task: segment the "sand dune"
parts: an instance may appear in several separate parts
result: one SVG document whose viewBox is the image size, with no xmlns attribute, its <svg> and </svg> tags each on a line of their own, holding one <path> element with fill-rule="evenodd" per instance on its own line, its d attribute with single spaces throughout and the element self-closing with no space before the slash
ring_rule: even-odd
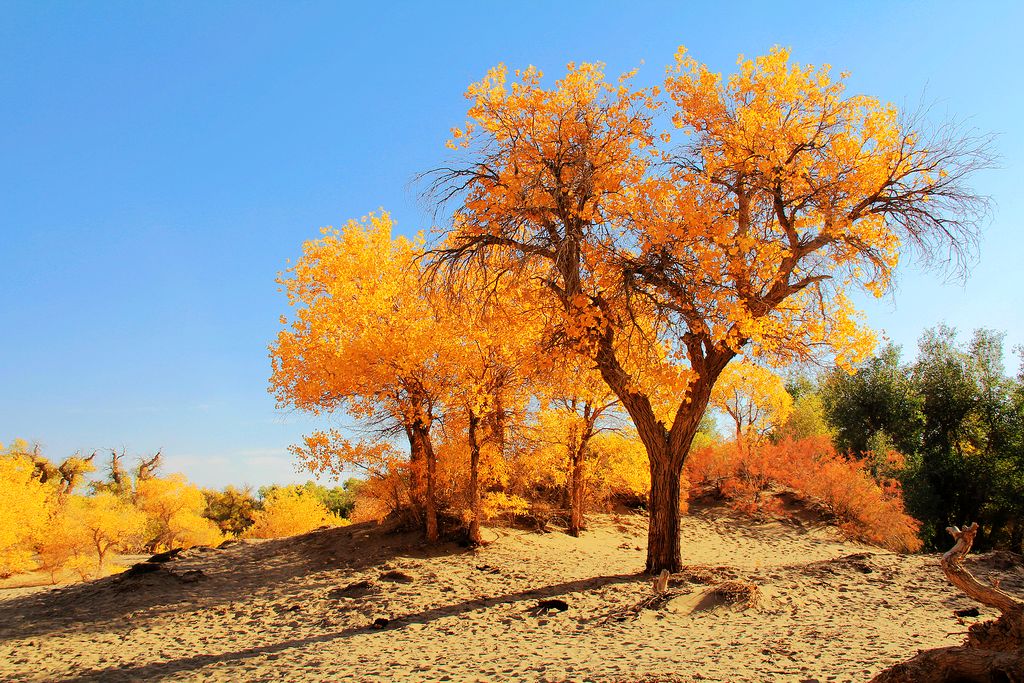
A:
<svg viewBox="0 0 1024 683">
<path fill-rule="evenodd" d="M 52 589 L 20 589 L 0 592 L 0 677 L 9 681 L 119 681 L 123 680 L 586 681 L 673 680 L 692 681 L 860 681 L 923 649 L 959 643 L 971 619 L 957 619 L 954 610 L 976 606 L 946 583 L 932 555 L 903 556 L 846 541 L 832 527 L 780 521 L 755 522 L 720 509 L 707 509 L 686 517 L 682 540 L 687 571 L 673 577 L 669 592 L 654 609 L 635 609 L 654 594 L 649 578 L 641 575 L 646 521 L 641 517 L 598 516 L 581 538 L 500 528 L 486 530 L 494 542 L 473 552 L 452 544 L 431 549 L 411 534 L 397 534 L 373 525 L 359 525 L 273 541 L 239 543 L 220 549 L 193 549 L 147 573 Z M 1016 558 L 996 554 L 974 561 L 978 576 L 1000 577 L 1004 589 L 1024 594 L 1024 572 Z M 713 591 L 716 585 L 732 580 L 757 587 L 757 605 L 734 604 Z M 569 609 L 536 609 L 541 600 L 562 599 Z M 996 616 L 982 607 L 980 619 Z"/>
</svg>

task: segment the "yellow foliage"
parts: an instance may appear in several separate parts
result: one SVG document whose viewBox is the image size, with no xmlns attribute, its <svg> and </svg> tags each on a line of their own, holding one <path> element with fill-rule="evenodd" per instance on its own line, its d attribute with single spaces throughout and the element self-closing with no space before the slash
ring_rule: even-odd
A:
<svg viewBox="0 0 1024 683">
<path fill-rule="evenodd" d="M 136 489 L 136 505 L 149 517 L 149 526 L 147 547 L 154 549 L 167 549 L 200 545 L 217 545 L 223 538 L 217 526 L 210 520 L 202 516 L 206 506 L 206 500 L 201 490 L 188 482 L 184 475 L 173 474 L 167 477 L 144 479 L 138 481 Z"/>
<path fill-rule="evenodd" d="M 468 117 L 449 142 L 465 161 L 436 181 L 459 205 L 440 254 L 444 263 L 463 264 L 483 258 L 505 258 L 508 272 L 534 287 L 539 309 L 547 312 L 546 338 L 591 357 L 650 443 L 657 441 L 659 421 L 672 431 L 673 468 L 681 463 L 696 421 L 721 370 L 739 353 L 774 366 L 812 358 L 829 350 L 845 368 L 867 356 L 875 339 L 847 295 L 855 287 L 879 296 L 888 288 L 906 236 L 930 251 L 962 254 L 983 203 L 955 184 L 985 159 L 968 139 L 936 150 L 901 120 L 895 107 L 870 97 L 845 94 L 845 74 L 835 78 L 828 66 L 797 65 L 783 48 L 739 63 L 737 73 L 727 77 L 709 70 L 681 48 L 661 87 L 637 88 L 630 73 L 611 83 L 599 63 L 569 64 L 563 78 L 547 84 L 537 68 L 511 72 L 501 65 L 467 88 Z M 656 129 L 667 114 L 679 134 L 667 135 Z"/>
<path fill-rule="evenodd" d="M 425 418 L 423 400 L 437 394 L 437 385 L 445 380 L 437 347 L 448 337 L 437 326 L 435 311 L 421 287 L 416 257 L 421 253 L 422 240 L 412 241 L 403 237 L 392 238 L 393 223 L 388 213 L 370 215 L 361 222 L 350 221 L 341 229 L 325 228 L 321 239 L 304 243 L 302 257 L 279 279 L 294 310 L 294 318 L 270 348 L 273 365 L 271 388 L 279 403 L 318 413 L 343 406 L 356 417 L 388 415 L 401 424 Z"/>
<path fill-rule="evenodd" d="M 745 361 L 733 361 L 721 374 L 712 392 L 711 404 L 726 413 L 734 422 L 737 436 L 745 445 L 757 445 L 771 432 L 780 428 L 792 412 L 793 400 L 780 377 L 767 368 Z"/>
<path fill-rule="evenodd" d="M 254 522 L 243 535 L 250 538 L 276 538 L 306 533 L 322 526 L 342 526 L 351 523 L 333 514 L 317 497 L 289 488 L 283 488 L 272 491 L 264 502 L 263 508 L 256 513 Z"/>
<path fill-rule="evenodd" d="M 524 498 L 502 492 L 489 492 L 483 495 L 481 507 L 482 515 L 483 519 L 492 519 L 502 514 L 508 514 L 512 516 L 526 514 L 530 508 L 530 503 Z"/>
<path fill-rule="evenodd" d="M 40 533 L 45 529 L 52 506 L 52 487 L 45 486 L 36 478 L 33 464 L 27 457 L 0 453 L 0 577 L 34 568 L 33 546 Z"/>
<path fill-rule="evenodd" d="M 74 524 L 80 525 L 96 562 L 97 575 L 103 575 L 108 552 L 112 550 L 136 548 L 142 539 L 146 528 L 146 515 L 127 501 L 110 492 L 101 492 L 89 497 L 75 497 L 67 503 L 65 514 L 72 518 Z"/>
<path fill-rule="evenodd" d="M 85 581 L 97 568 L 97 563 L 88 546 L 89 541 L 85 528 L 73 515 L 69 514 L 66 504 L 55 511 L 48 523 L 46 533 L 41 535 L 37 544 L 40 570 L 48 572 L 53 583 L 57 582 L 59 574 L 63 571 L 74 571 Z"/>
<path fill-rule="evenodd" d="M 794 441 L 817 436 L 832 436 L 832 431 L 826 422 L 823 402 L 819 394 L 813 392 L 802 395 L 794 401 L 792 411 L 783 423 L 781 430 L 781 437 Z"/>
<path fill-rule="evenodd" d="M 646 501 L 649 495 L 651 485 L 649 464 L 644 446 L 635 436 L 628 436 L 617 433 L 600 434 L 594 439 L 593 448 L 602 464 L 602 478 L 611 494 L 636 501 Z"/>
<path fill-rule="evenodd" d="M 60 570 L 73 570 L 83 579 L 103 575 L 111 568 L 108 562 L 110 552 L 129 551 L 138 548 L 144 537 L 147 524 L 147 516 L 126 500 L 109 492 L 101 492 L 91 496 L 69 496 L 50 519 L 46 532 L 40 539 L 38 548 L 42 569 L 49 572 L 54 582 Z"/>
</svg>

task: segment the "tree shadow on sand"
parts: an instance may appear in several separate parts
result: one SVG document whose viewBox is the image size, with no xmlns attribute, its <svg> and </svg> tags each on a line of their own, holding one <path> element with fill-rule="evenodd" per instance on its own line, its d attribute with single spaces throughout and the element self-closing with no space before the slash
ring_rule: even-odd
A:
<svg viewBox="0 0 1024 683">
<path fill-rule="evenodd" d="M 66 630 L 97 632 L 124 626 L 129 615 L 134 628 L 165 616 L 215 607 L 271 590 L 283 597 L 290 595 L 289 584 L 296 584 L 294 592 L 336 585 L 339 572 L 353 573 L 398 557 L 421 558 L 458 555 L 469 551 L 453 542 L 427 546 L 419 533 L 398 531 L 393 527 L 370 522 L 312 532 L 301 536 L 251 543 L 236 543 L 220 548 L 192 548 L 147 573 L 125 573 L 0 601 L 0 639 L 28 638 Z"/>
<path fill-rule="evenodd" d="M 358 634 L 364 634 L 374 631 L 372 626 L 346 628 L 323 634 L 279 641 L 275 643 L 216 654 L 198 654 L 167 661 L 155 662 L 137 666 L 118 666 L 81 672 L 77 676 L 63 678 L 64 681 L 79 683 L 120 680 L 147 680 L 176 673 L 193 672 L 208 666 L 229 662 L 240 662 L 261 656 L 277 654 L 288 650 L 346 639 Z M 587 578 L 481 599 L 474 599 L 394 617 L 380 631 L 384 632 L 403 629 L 411 624 L 427 624 L 439 618 L 455 616 L 483 608 L 528 601 L 533 609 L 535 602 L 580 591 L 596 589 L 608 585 L 647 580 L 640 574 L 621 574 Z"/>
</svg>

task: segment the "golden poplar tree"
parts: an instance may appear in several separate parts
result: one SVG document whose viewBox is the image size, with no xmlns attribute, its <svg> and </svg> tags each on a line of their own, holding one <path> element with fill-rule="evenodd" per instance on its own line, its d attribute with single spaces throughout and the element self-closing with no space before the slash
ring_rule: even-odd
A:
<svg viewBox="0 0 1024 683">
<path fill-rule="evenodd" d="M 279 278 L 295 313 L 270 348 L 273 367 L 271 389 L 281 406 L 295 407 L 318 415 L 342 409 L 379 435 L 404 434 L 409 443 L 413 503 L 422 516 L 427 538 L 439 538 L 435 495 L 436 463 L 431 432 L 449 382 L 451 354 L 446 344 L 448 337 L 439 313 L 420 285 L 419 257 L 422 252 L 422 239 L 392 238 L 392 221 L 387 213 L 348 223 L 341 229 L 324 229 L 322 238 L 305 243 L 302 257 Z M 373 443 L 353 445 L 336 432 L 322 432 L 308 436 L 299 456 L 315 470 L 334 469 L 346 459 L 356 461 L 380 450 Z"/>
<path fill-rule="evenodd" d="M 710 400 L 711 405 L 723 411 L 734 423 L 737 448 L 758 446 L 770 432 L 781 428 L 793 409 L 793 400 L 782 379 L 768 368 L 738 359 L 725 368 L 715 385 Z"/>
<path fill-rule="evenodd" d="M 829 349 L 843 365 L 863 358 L 874 342 L 846 295 L 854 287 L 880 295 L 888 287 L 900 255 L 910 247 L 926 257 L 967 253 L 986 206 L 964 185 L 971 172 L 987 162 L 987 144 L 942 127 L 931 133 L 878 99 L 844 93 L 844 75 L 834 79 L 829 68 L 793 64 L 787 50 L 775 48 L 768 55 L 740 60 L 736 73 L 724 78 L 679 50 L 661 88 L 636 88 L 630 74 L 608 83 L 599 64 L 570 65 L 565 76 L 548 87 L 535 67 L 514 73 L 501 66 L 467 89 L 468 119 L 448 143 L 462 156 L 434 176 L 434 195 L 455 205 L 452 227 L 435 254 L 440 270 L 455 272 L 480 259 L 506 258 L 509 273 L 538 286 L 552 302 L 551 337 L 591 359 L 632 419 L 649 458 L 651 478 L 648 571 L 677 570 L 681 563 L 679 534 L 680 474 L 717 379 L 731 360 L 741 353 L 768 363 L 790 363 Z M 671 386 L 672 406 L 667 409 L 651 392 Z M 670 117 L 674 129 L 658 131 L 655 118 Z"/>
</svg>

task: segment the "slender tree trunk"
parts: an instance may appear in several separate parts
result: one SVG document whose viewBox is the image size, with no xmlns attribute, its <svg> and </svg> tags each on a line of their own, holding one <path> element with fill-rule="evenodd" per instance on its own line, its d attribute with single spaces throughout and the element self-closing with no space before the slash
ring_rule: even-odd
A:
<svg viewBox="0 0 1024 683">
<path fill-rule="evenodd" d="M 439 538 L 439 532 L 436 505 L 436 461 L 428 426 L 420 428 L 426 467 L 426 487 L 424 512 L 425 510 L 425 528 L 427 541 L 436 542 Z"/>
<path fill-rule="evenodd" d="M 584 443 L 572 443 L 570 450 L 570 467 L 568 487 L 569 491 L 569 516 L 568 533 L 577 538 L 580 532 L 585 529 L 584 509 L 584 502 L 585 484 L 583 470 L 585 450 Z"/>
<path fill-rule="evenodd" d="M 425 501 L 425 459 L 424 450 L 419 432 L 414 429 L 413 425 L 406 425 L 405 429 L 410 445 L 410 496 L 411 510 L 415 517 L 418 525 L 424 517 Z"/>
<path fill-rule="evenodd" d="M 98 561 L 97 577 L 102 577 L 106 551 L 103 547 L 102 540 L 97 538 L 94 532 L 94 544 L 97 551 Z"/>
<path fill-rule="evenodd" d="M 471 518 L 469 530 L 469 541 L 475 545 L 481 543 L 480 523 L 481 511 L 481 495 L 479 485 L 479 473 L 480 447 L 477 432 L 481 419 L 470 409 L 469 414 L 469 425 L 468 429 L 470 449 L 470 496 Z"/>
</svg>

